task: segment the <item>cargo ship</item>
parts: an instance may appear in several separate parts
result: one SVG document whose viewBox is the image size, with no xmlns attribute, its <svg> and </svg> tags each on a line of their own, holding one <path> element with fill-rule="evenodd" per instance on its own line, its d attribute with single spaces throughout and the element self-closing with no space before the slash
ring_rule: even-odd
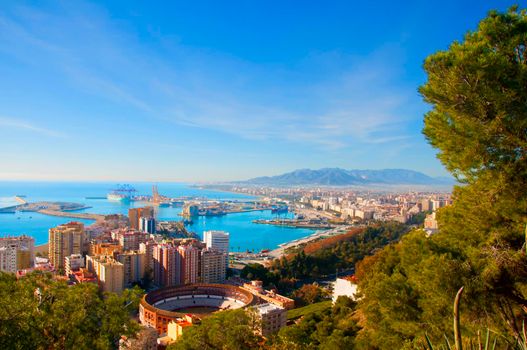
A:
<svg viewBox="0 0 527 350">
<path fill-rule="evenodd" d="M 129 202 L 131 200 L 132 194 L 132 193 L 136 192 L 136 189 L 129 185 L 127 184 L 123 184 L 125 185 L 117 185 L 117 187 L 109 192 L 107 195 L 107 199 L 111 201 Z"/>
</svg>

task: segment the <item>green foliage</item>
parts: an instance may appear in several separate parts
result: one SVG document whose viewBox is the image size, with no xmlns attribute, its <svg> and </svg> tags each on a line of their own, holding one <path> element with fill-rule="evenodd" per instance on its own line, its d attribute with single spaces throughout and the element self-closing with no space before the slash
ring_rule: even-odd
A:
<svg viewBox="0 0 527 350">
<path fill-rule="evenodd" d="M 525 332 L 525 327 L 523 330 L 522 335 L 515 344 L 509 344 L 506 342 L 502 342 L 505 344 L 498 345 L 498 336 L 494 334 L 493 335 L 489 329 L 487 329 L 485 340 L 481 338 L 481 334 L 479 331 L 475 340 L 462 337 L 461 333 L 459 308 L 461 297 L 464 287 L 461 287 L 456 296 L 454 302 L 453 313 L 454 325 L 453 323 L 454 333 L 454 346 L 453 348 L 447 336 L 445 336 L 445 344 L 440 346 L 434 347 L 433 343 L 428 335 L 425 335 L 426 344 L 424 346 L 425 350 L 433 350 L 437 348 L 448 350 L 462 350 L 463 348 L 473 350 L 479 349 L 480 350 L 495 350 L 497 345 L 501 348 L 512 348 L 520 350 L 524 350 L 527 349 L 526 345 L 527 338 Z"/>
<path fill-rule="evenodd" d="M 168 347 L 169 350 L 188 350 L 197 349 L 201 350 L 216 349 L 242 350 L 247 349 L 258 349 L 258 343 L 261 339 L 253 333 L 254 326 L 252 317 L 244 310 L 238 309 L 236 310 L 229 310 L 218 313 L 203 319 L 201 324 L 193 326 L 185 330 L 182 337 L 175 343 Z"/>
<path fill-rule="evenodd" d="M 310 313 L 303 317 L 300 322 L 294 325 L 282 328 L 278 335 L 274 340 L 273 349 L 351 349 L 355 348 L 354 340 L 358 327 L 356 322 L 353 317 L 353 312 L 356 305 L 352 300 L 346 297 L 339 297 L 334 306 L 317 312 Z"/>
<path fill-rule="evenodd" d="M 99 293 L 97 285 L 87 283 L 71 286 L 62 281 L 53 280 L 50 275 L 37 273 L 31 274 L 17 281 L 13 275 L 0 272 L 0 348 L 5 349 L 110 349 L 115 348 L 121 335 L 133 336 L 139 328 L 138 324 L 131 318 L 131 314 L 137 310 L 142 291 L 138 289 L 128 290 L 121 295 L 107 294 L 103 298 Z M 41 297 L 34 292 L 39 289 Z"/>
<path fill-rule="evenodd" d="M 463 42 L 454 42 L 447 51 L 441 51 L 428 57 L 425 62 L 424 67 L 428 75 L 428 81 L 419 89 L 425 100 L 434 107 L 426 116 L 424 133 L 433 146 L 439 149 L 439 157 L 450 171 L 455 175 L 470 182 L 477 181 L 481 175 L 488 171 L 509 171 L 518 168 L 525 169 L 525 158 L 527 150 L 527 111 L 524 104 L 527 99 L 527 55 L 526 49 L 527 39 L 527 21 L 525 12 L 513 8 L 505 13 L 491 12 L 487 18 L 480 22 L 477 30 L 466 34 Z"/>
<path fill-rule="evenodd" d="M 265 286 L 276 283 L 279 277 L 275 275 L 262 265 L 257 263 L 253 263 L 245 266 L 240 273 L 240 277 L 251 280 L 258 280 L 262 281 Z"/>
<path fill-rule="evenodd" d="M 432 213 L 431 211 L 427 211 L 425 212 L 421 212 L 417 214 L 413 215 L 407 223 L 409 225 L 417 225 L 421 226 L 423 225 L 427 215 Z"/>
<path fill-rule="evenodd" d="M 505 13 L 492 12 L 479 25 L 477 31 L 468 33 L 462 42 L 453 43 L 448 50 L 431 55 L 424 64 L 429 80 L 419 89 L 426 101 L 432 104 L 432 110 L 426 115 L 424 133 L 431 144 L 439 149 L 439 159 L 465 185 L 456 187 L 453 192 L 454 204 L 438 211 L 439 233 L 429 238 L 417 231 L 404 237 L 401 242 L 362 262 L 358 272 L 360 289 L 364 296 L 359 305 L 359 312 L 364 316 L 358 341 L 367 346 L 388 349 L 416 346 L 427 332 L 432 342 L 442 341 L 444 333 L 452 339 L 450 320 L 450 303 L 460 286 L 465 286 L 465 300 L 460 321 L 464 335 L 469 339 L 475 338 L 477 331 L 488 327 L 509 339 L 521 337 L 521 325 L 526 316 L 523 310 L 527 305 L 527 257 L 524 250 L 525 238 L 523 232 L 527 218 L 527 77 L 527 13 L 514 8 Z"/>
<path fill-rule="evenodd" d="M 301 306 L 316 303 L 328 298 L 329 296 L 327 291 L 316 284 L 304 284 L 302 287 L 296 290 L 292 294 L 292 296 L 295 301 L 295 305 Z"/>
<path fill-rule="evenodd" d="M 378 249 L 383 247 L 391 242 L 399 240 L 408 230 L 405 225 L 395 222 L 385 222 L 381 223 L 377 223 L 367 227 L 362 233 L 358 233 L 345 242 L 338 242 L 335 246 L 328 248 L 324 248 L 309 255 L 301 252 L 288 259 L 284 257 L 273 261 L 271 267 L 271 271 L 283 278 L 293 278 L 297 279 L 314 278 L 318 278 L 322 276 L 335 273 L 338 268 L 340 270 L 353 268 L 356 262 L 373 253 Z"/>
<path fill-rule="evenodd" d="M 324 301 L 322 301 L 301 307 L 290 310 L 287 313 L 287 318 L 290 320 L 296 319 L 309 314 L 323 311 L 332 307 L 332 301 L 328 300 Z"/>
</svg>

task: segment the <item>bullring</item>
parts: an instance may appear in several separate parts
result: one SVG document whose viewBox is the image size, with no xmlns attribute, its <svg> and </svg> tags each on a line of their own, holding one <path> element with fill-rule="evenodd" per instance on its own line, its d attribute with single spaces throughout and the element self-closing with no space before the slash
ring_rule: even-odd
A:
<svg viewBox="0 0 527 350">
<path fill-rule="evenodd" d="M 200 318 L 217 311 L 241 308 L 254 304 L 257 301 L 251 292 L 235 286 L 222 284 L 192 284 L 188 285 L 167 287 L 153 291 L 145 295 L 140 302 L 139 311 L 139 319 L 142 324 L 156 329 L 160 335 L 167 332 L 168 323 L 182 317 L 186 314 L 192 314 Z"/>
</svg>

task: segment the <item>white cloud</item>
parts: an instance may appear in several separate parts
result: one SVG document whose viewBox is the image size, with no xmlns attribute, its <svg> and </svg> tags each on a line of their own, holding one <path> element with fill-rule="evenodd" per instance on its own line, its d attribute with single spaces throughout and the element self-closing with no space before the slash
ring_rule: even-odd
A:
<svg viewBox="0 0 527 350">
<path fill-rule="evenodd" d="M 55 129 L 49 129 L 38 126 L 26 121 L 19 119 L 0 117 L 0 128 L 6 128 L 24 130 L 40 134 L 46 136 L 58 138 L 63 138 L 66 136 Z"/>
<path fill-rule="evenodd" d="M 20 8 L 12 20 L 0 16 L 0 50 L 55 70 L 81 89 L 137 110 L 142 116 L 180 125 L 213 130 L 252 140 L 276 140 L 321 146 L 328 149 L 337 149 L 359 144 L 395 143 L 407 138 L 407 124 L 412 119 L 401 113 L 402 107 L 410 101 L 413 90 L 395 83 L 400 72 L 400 49 L 396 46 L 387 46 L 364 56 L 348 55 L 339 52 L 313 53 L 295 67 L 277 67 L 257 65 L 221 53 L 186 47 L 177 42 L 163 43 L 167 52 L 154 52 L 127 31 L 125 25 L 113 22 L 103 10 L 91 5 L 72 8 L 63 3 L 60 13 L 43 12 L 30 8 Z M 41 132 L 50 136 L 59 135 L 57 131 L 44 129 L 28 124 L 4 121 L 3 125 Z"/>
</svg>

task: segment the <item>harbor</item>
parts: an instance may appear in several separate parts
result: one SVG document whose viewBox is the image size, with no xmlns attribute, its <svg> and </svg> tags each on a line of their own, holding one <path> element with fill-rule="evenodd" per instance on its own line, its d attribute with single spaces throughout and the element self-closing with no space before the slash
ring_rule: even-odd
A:
<svg viewBox="0 0 527 350">
<path fill-rule="evenodd" d="M 321 220 L 313 220 L 291 219 L 278 219 L 264 220 L 261 219 L 252 221 L 257 224 L 261 224 L 281 226 L 302 228 L 317 229 L 331 229 L 337 226 L 328 223 Z"/>
<path fill-rule="evenodd" d="M 168 198 L 182 200 L 178 205 L 152 205 L 151 199 L 152 185 L 148 183 L 131 183 L 137 191 L 131 201 L 109 201 L 106 195 L 116 185 L 108 183 L 39 183 L 38 187 L 26 182 L 12 183 L 0 183 L 0 197 L 4 198 L 5 207 L 20 205 L 13 197 L 17 194 L 24 194 L 26 202 L 50 202 L 77 203 L 79 206 L 62 209 L 76 209 L 75 211 L 53 210 L 47 207 L 46 212 L 13 211 L 9 213 L 0 215 L 1 234 L 27 234 L 34 237 L 36 245 L 46 244 L 48 240 L 48 229 L 72 220 L 83 222 L 87 225 L 106 215 L 115 214 L 127 215 L 130 208 L 153 206 L 157 221 L 180 221 L 184 219 L 187 230 L 201 236 L 205 230 L 224 230 L 231 234 L 231 251 L 248 251 L 257 252 L 276 248 L 280 244 L 313 234 L 314 229 L 256 224 L 254 220 L 270 220 L 280 217 L 293 218 L 293 213 L 273 213 L 273 206 L 269 205 L 254 207 L 254 202 L 261 202 L 261 197 L 229 192 L 201 189 L 178 183 L 164 183 L 159 185 L 159 192 Z M 232 209 L 221 215 L 207 216 L 196 216 L 188 219 L 181 216 L 185 201 L 207 205 L 215 203 L 231 203 Z M 143 198 L 138 194 L 145 194 Z"/>
</svg>

